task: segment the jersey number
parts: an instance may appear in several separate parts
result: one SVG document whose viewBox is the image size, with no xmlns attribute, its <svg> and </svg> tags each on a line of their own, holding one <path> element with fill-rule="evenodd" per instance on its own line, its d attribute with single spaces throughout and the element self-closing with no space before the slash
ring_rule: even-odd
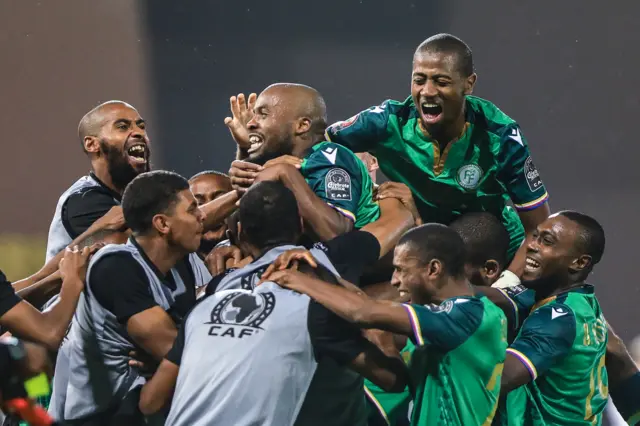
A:
<svg viewBox="0 0 640 426">
<path fill-rule="evenodd" d="M 600 396 L 604 399 L 608 399 L 608 386 L 604 384 L 603 376 L 605 369 L 605 355 L 602 355 L 599 360 L 596 368 L 592 369 L 590 374 L 589 381 L 590 391 L 586 399 L 585 414 L 584 420 L 596 424 L 597 416 L 593 415 L 592 401 L 596 391 L 596 387 Z"/>
</svg>

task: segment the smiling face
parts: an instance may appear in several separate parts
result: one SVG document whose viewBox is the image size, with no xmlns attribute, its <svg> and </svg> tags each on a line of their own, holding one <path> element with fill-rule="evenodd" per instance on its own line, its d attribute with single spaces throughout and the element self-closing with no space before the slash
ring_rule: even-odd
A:
<svg viewBox="0 0 640 426">
<path fill-rule="evenodd" d="M 254 115 L 247 125 L 251 146 L 248 151 L 249 155 L 248 161 L 263 165 L 267 161 L 282 155 L 291 155 L 293 151 L 295 123 L 299 115 L 295 110 L 296 101 L 292 97 L 290 92 L 276 88 L 270 88 L 261 93 L 258 97 L 254 109 Z"/>
<path fill-rule="evenodd" d="M 443 128 L 461 119 L 464 115 L 464 111 L 466 95 L 471 94 L 476 80 L 476 75 L 464 76 L 460 71 L 457 56 L 451 53 L 435 52 L 427 50 L 416 52 L 413 62 L 413 66 L 411 90 L 413 101 L 418 111 L 421 122 L 425 129 L 431 134 L 436 133 Z"/>
<path fill-rule="evenodd" d="M 430 303 L 437 290 L 433 281 L 429 279 L 428 268 L 416 255 L 410 244 L 397 245 L 394 251 L 393 263 L 394 271 L 392 276 L 391 285 L 397 289 L 401 298 L 406 299 L 410 299 L 412 303 L 424 304 Z"/>
<path fill-rule="evenodd" d="M 576 241 L 580 232 L 579 225 L 566 217 L 559 215 L 553 215 L 538 226 L 528 237 L 526 241 L 526 263 L 522 277 L 523 284 L 530 288 L 548 287 L 557 283 L 563 284 L 568 281 L 571 274 L 584 268 L 590 264 L 590 257 L 576 250 Z"/>
</svg>

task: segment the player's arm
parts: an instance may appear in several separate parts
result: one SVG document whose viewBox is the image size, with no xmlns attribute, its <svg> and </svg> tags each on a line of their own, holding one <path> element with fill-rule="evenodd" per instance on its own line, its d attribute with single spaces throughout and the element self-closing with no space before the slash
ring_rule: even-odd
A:
<svg viewBox="0 0 640 426">
<path fill-rule="evenodd" d="M 387 124 L 390 116 L 389 105 L 389 101 L 382 104 L 363 111 L 347 120 L 335 123 L 327 128 L 325 135 L 327 140 L 347 147 L 354 152 L 366 152 L 374 150 L 377 142 L 385 138 L 387 134 Z"/>
<path fill-rule="evenodd" d="M 225 219 L 233 213 L 237 209 L 236 205 L 239 199 L 239 193 L 235 190 L 233 190 L 203 205 L 199 206 L 200 210 L 205 214 L 204 227 L 205 231 L 211 230 L 223 223 Z"/>
<path fill-rule="evenodd" d="M 77 305 L 81 293 L 84 288 L 84 278 L 89 257 L 91 253 L 91 248 L 86 248 L 81 251 L 73 252 L 67 251 L 61 267 L 63 282 L 60 294 L 60 301 L 50 311 L 42 313 L 16 295 L 8 282 L 1 276 L 0 281 L 4 281 L 0 286 L 0 325 L 13 334 L 22 338 L 44 345 L 51 350 L 56 351 L 64 337 Z"/>
<path fill-rule="evenodd" d="M 315 192 L 295 167 L 287 164 L 279 164 L 261 171 L 254 182 L 269 180 L 279 180 L 289 189 L 293 192 L 297 201 L 301 216 L 320 240 L 328 240 L 353 229 L 355 214 L 350 211 L 329 205 L 332 197 L 323 198 L 324 193 Z"/>
<path fill-rule="evenodd" d="M 490 301 L 503 310 L 508 321 L 509 337 L 510 342 L 515 336 L 517 331 L 527 317 L 529 312 L 535 303 L 535 291 L 528 289 L 521 285 L 518 285 L 505 288 L 489 287 L 474 286 L 476 293 L 485 295 Z"/>
<path fill-rule="evenodd" d="M 512 390 L 532 381 L 559 362 L 571 351 L 576 334 L 576 321 L 573 311 L 564 304 L 553 304 L 541 307 L 525 320 L 517 338 L 508 349 L 502 376 L 501 395 L 506 394 Z"/>
<path fill-rule="evenodd" d="M 377 239 L 380 246 L 380 251 L 379 258 L 383 257 L 394 248 L 404 233 L 410 229 L 415 225 L 415 219 L 410 210 L 399 200 L 395 198 L 386 198 L 379 202 L 381 214 L 379 219 L 364 226 L 360 230 L 370 233 Z"/>
<path fill-rule="evenodd" d="M 95 298 L 103 307 L 113 313 L 119 323 L 125 326 L 128 333 L 134 342 L 157 361 L 161 361 L 173 344 L 177 333 L 176 327 L 172 319 L 163 308 L 156 303 L 151 293 L 145 272 L 129 253 L 113 253 L 103 257 L 92 267 L 88 281 Z"/>
<path fill-rule="evenodd" d="M 129 234 L 129 231 L 120 232 L 124 224 L 124 219 L 121 206 L 113 206 L 101 217 L 92 224 L 70 244 L 66 247 L 71 248 L 77 246 L 80 248 L 89 247 L 95 244 L 102 243 L 108 244 L 113 243 L 117 244 L 126 242 Z M 45 263 L 41 269 L 34 274 L 17 282 L 13 283 L 13 288 L 17 292 L 32 286 L 38 283 L 39 285 L 31 289 L 29 293 L 34 293 L 32 297 L 43 297 L 40 292 L 51 293 L 58 293 L 60 282 L 51 276 L 57 271 L 60 262 L 64 256 L 66 250 L 61 250 L 58 254 Z"/>
<path fill-rule="evenodd" d="M 319 362 L 324 357 L 328 357 L 343 365 L 348 367 L 375 383 L 388 392 L 400 392 L 405 389 L 408 379 L 407 369 L 398 352 L 386 356 L 382 351 L 363 336 L 359 328 L 345 321 L 313 300 L 309 305 L 308 326 L 316 358 Z"/>
<path fill-rule="evenodd" d="M 501 148 L 498 158 L 499 166 L 498 178 L 504 186 L 518 213 L 526 234 L 531 232 L 551 214 L 548 203 L 548 194 L 539 173 L 534 164 L 526 140 L 517 124 L 512 124 L 503 129 Z M 509 269 L 517 275 L 521 274 L 525 259 L 523 247 L 521 248 Z"/>
<path fill-rule="evenodd" d="M 54 296 L 59 293 L 62 283 L 62 277 L 59 271 L 56 270 L 54 273 L 32 285 L 15 292 L 18 296 L 32 305 L 37 308 L 41 307 Z"/>
<path fill-rule="evenodd" d="M 185 339 L 184 330 L 185 324 L 183 323 L 179 330 L 173 346 L 162 361 L 151 379 L 143 386 L 140 396 L 139 407 L 142 413 L 147 416 L 151 415 L 159 411 L 170 403 L 176 384 L 185 343 Z"/>
</svg>

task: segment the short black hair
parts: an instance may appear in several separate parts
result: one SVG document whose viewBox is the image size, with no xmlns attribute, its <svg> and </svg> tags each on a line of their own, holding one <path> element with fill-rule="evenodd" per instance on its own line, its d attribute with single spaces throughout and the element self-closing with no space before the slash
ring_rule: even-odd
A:
<svg viewBox="0 0 640 426">
<path fill-rule="evenodd" d="M 428 52 L 450 54 L 457 56 L 458 71 L 465 77 L 468 77 L 474 73 L 474 68 L 472 52 L 469 46 L 459 38 L 447 33 L 441 33 L 430 37 L 421 43 L 416 50 L 415 55 L 419 53 Z"/>
<path fill-rule="evenodd" d="M 189 188 L 189 183 L 185 178 L 174 172 L 158 170 L 140 174 L 128 184 L 123 194 L 122 203 L 123 212 L 126 224 L 135 234 L 144 234 L 152 228 L 152 219 L 156 214 L 165 213 L 170 213 L 178 200 L 178 193 Z"/>
<path fill-rule="evenodd" d="M 295 243 L 302 231 L 298 206 L 294 194 L 280 182 L 264 181 L 252 186 L 240 200 L 238 219 L 241 225 L 240 235 L 244 240 L 260 249 L 278 245 Z"/>
<path fill-rule="evenodd" d="M 438 259 L 442 262 L 445 273 L 454 277 L 462 277 L 465 273 L 464 269 L 466 254 L 464 242 L 458 233 L 452 229 L 444 225 L 435 223 L 428 223 L 412 229 L 407 232 L 403 235 L 398 243 L 398 246 L 408 244 L 420 261 L 426 264 L 433 259 Z"/>
<path fill-rule="evenodd" d="M 191 181 L 197 178 L 204 176 L 210 176 L 208 175 L 214 176 L 218 176 L 226 179 L 230 179 L 230 178 L 227 174 L 220 172 L 212 170 L 207 170 L 197 173 L 190 178 L 189 177 L 189 181 Z"/>
<path fill-rule="evenodd" d="M 474 266 L 481 266 L 491 259 L 497 261 L 502 268 L 506 267 L 508 259 L 508 251 L 510 243 L 510 237 L 508 232 L 499 219 L 493 214 L 486 212 L 474 212 L 464 214 L 449 225 L 451 229 L 455 230 L 461 237 L 466 247 L 467 258 L 467 262 Z"/>
<path fill-rule="evenodd" d="M 577 249 L 587 255 L 591 256 L 592 260 L 589 270 L 595 265 L 600 262 L 604 253 L 606 240 L 604 230 L 597 220 L 587 215 L 574 211 L 567 210 L 556 213 L 560 216 L 562 216 L 576 223 L 580 228 L 580 233 L 576 241 Z"/>
</svg>

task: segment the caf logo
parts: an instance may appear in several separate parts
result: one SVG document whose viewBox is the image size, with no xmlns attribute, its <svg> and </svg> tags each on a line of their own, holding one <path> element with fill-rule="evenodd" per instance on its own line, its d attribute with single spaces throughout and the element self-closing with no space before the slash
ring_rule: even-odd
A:
<svg viewBox="0 0 640 426">
<path fill-rule="evenodd" d="M 255 294 L 242 291 L 237 291 L 224 297 L 214 308 L 211 313 L 211 327 L 209 331 L 209 336 L 236 337 L 241 338 L 255 334 L 259 330 L 263 330 L 261 325 L 268 317 L 272 313 L 275 306 L 275 297 L 273 293 L 268 292 Z"/>
<path fill-rule="evenodd" d="M 255 270 L 254 272 L 241 277 L 241 288 L 245 290 L 253 290 L 256 286 L 256 285 L 260 280 L 264 272 L 265 272 L 269 265 L 265 265 Z"/>
</svg>

